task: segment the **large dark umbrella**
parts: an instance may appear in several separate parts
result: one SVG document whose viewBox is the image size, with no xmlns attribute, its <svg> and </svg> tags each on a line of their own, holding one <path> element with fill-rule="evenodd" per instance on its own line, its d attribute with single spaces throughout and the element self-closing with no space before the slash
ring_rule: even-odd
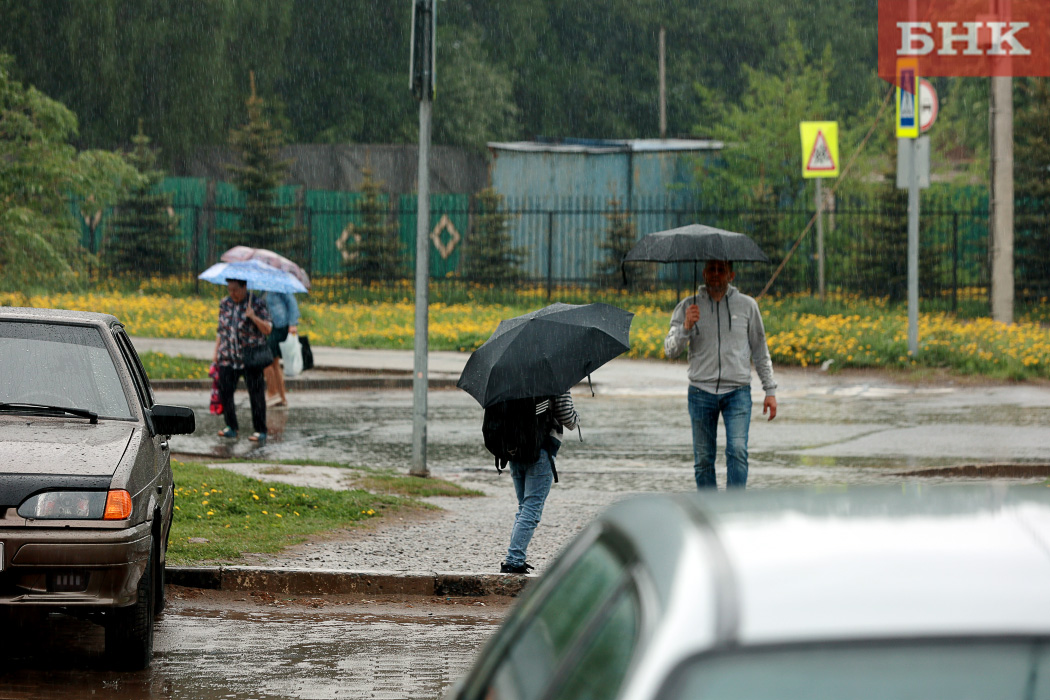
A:
<svg viewBox="0 0 1050 700">
<path fill-rule="evenodd" d="M 662 262 L 693 262 L 693 293 L 696 289 L 696 262 L 710 260 L 771 262 L 754 241 L 745 234 L 728 231 L 700 224 L 690 225 L 646 235 L 624 256 L 621 266 L 626 281 L 626 274 L 623 263 L 635 261 Z"/>
<path fill-rule="evenodd" d="M 556 303 L 539 310 L 501 322 L 490 338 L 470 356 L 457 383 L 458 387 L 466 391 L 484 407 L 503 401 L 519 398 L 560 395 L 602 365 L 629 349 L 629 334 L 633 313 L 602 303 L 579 305 Z"/>
</svg>

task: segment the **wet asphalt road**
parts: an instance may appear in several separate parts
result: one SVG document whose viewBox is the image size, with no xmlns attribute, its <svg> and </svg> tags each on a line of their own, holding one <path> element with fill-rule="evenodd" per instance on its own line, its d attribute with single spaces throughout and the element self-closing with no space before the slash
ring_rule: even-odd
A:
<svg viewBox="0 0 1050 700">
<path fill-rule="evenodd" d="M 1047 462 L 1050 443 L 1050 387 L 1039 385 L 897 384 L 873 375 L 834 375 L 791 370 L 778 373 L 779 416 L 772 423 L 762 419 L 760 387 L 752 388 L 755 399 L 751 429 L 749 487 L 762 488 L 826 483 L 849 484 L 885 483 L 899 480 L 902 472 L 967 464 Z M 220 417 L 208 415 L 205 392 L 166 392 L 163 399 L 195 407 L 200 427 L 195 435 L 172 438 L 173 451 L 219 457 L 238 455 L 269 459 L 313 459 L 406 470 L 411 461 L 412 416 L 411 391 L 305 392 L 292 396 L 291 408 L 269 410 L 270 443 L 260 449 L 247 441 L 225 442 L 214 435 L 223 425 Z M 576 434 L 569 435 L 560 455 L 576 474 L 594 476 L 596 488 L 618 491 L 678 491 L 692 487 L 691 436 L 683 383 L 673 388 L 598 384 L 595 397 L 580 386 L 573 393 L 581 419 L 583 443 Z M 491 459 L 480 440 L 481 408 L 461 390 L 429 392 L 427 465 L 437 477 L 491 470 Z M 247 397 L 239 391 L 239 415 L 248 419 Z M 720 456 L 717 466 L 721 483 L 725 460 Z"/>
<path fill-rule="evenodd" d="M 434 698 L 461 674 L 505 612 L 505 608 L 403 603 L 349 606 L 250 599 L 243 600 L 177 599 L 158 625 L 154 667 L 148 672 L 122 675 L 100 670 L 101 632 L 90 626 L 61 617 L 25 636 L 0 635 L 0 698 Z M 1038 385 L 900 385 L 881 378 L 786 371 L 778 374 L 780 414 L 773 423 L 764 422 L 757 401 L 751 428 L 751 488 L 809 485 L 897 483 L 920 472 L 968 465 L 1019 464 L 1014 483 L 1045 482 L 1050 442 L 1050 387 Z M 641 387 L 599 383 L 594 397 L 578 388 L 574 393 L 582 420 L 584 443 L 570 435 L 559 459 L 566 477 L 557 497 L 567 502 L 603 493 L 607 500 L 642 491 L 684 491 L 692 487 L 691 447 L 684 384 Z M 204 391 L 162 392 L 158 400 L 195 407 L 200 426 L 196 435 L 173 437 L 173 451 L 216 457 L 237 455 L 269 460 L 306 459 L 407 470 L 411 455 L 411 391 L 387 391 L 292 393 L 290 409 L 269 411 L 271 441 L 260 448 L 243 439 L 229 444 L 214 436 L 222 420 L 207 413 L 208 396 Z M 463 482 L 490 481 L 491 460 L 480 441 L 481 408 L 465 393 L 452 390 L 429 393 L 428 464 L 434 474 Z M 959 471 L 937 471 L 921 478 L 935 482 L 959 480 Z M 249 418 L 246 395 L 240 390 L 241 417 Z M 719 481 L 724 481 L 724 460 L 718 459 Z"/>
<path fill-rule="evenodd" d="M 86 698 L 109 700 L 167 699 L 214 700 L 364 698 L 387 699 L 439 697 L 463 672 L 506 612 L 508 600 L 487 598 L 484 605 L 473 599 L 412 598 L 368 600 L 331 597 L 303 598 L 171 588 L 171 606 L 157 622 L 154 661 L 147 671 L 124 673 L 102 670 L 103 633 L 99 626 L 58 615 L 0 641 L 0 698 L 26 700 L 79 700 Z"/>
</svg>

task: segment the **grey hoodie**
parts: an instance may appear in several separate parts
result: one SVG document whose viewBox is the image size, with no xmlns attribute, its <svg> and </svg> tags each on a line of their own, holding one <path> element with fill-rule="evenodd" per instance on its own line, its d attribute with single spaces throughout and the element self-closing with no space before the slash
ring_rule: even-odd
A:
<svg viewBox="0 0 1050 700">
<path fill-rule="evenodd" d="M 761 314 L 756 301 L 730 285 L 722 299 L 718 303 L 709 298 L 705 287 L 701 286 L 697 294 L 681 301 L 674 310 L 664 345 L 666 358 L 672 359 L 678 356 L 688 343 L 688 377 L 690 384 L 708 393 L 722 394 L 751 384 L 750 366 L 753 360 L 766 396 L 774 396 L 776 387 Z M 700 307 L 700 319 L 687 333 L 684 329 L 685 309 L 694 302 Z"/>
</svg>

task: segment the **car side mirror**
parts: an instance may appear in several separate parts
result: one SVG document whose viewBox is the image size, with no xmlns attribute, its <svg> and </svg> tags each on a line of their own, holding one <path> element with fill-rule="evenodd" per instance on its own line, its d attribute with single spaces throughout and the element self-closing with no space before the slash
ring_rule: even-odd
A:
<svg viewBox="0 0 1050 700">
<path fill-rule="evenodd" d="M 190 434 L 195 431 L 195 415 L 192 409 L 186 407 L 155 404 L 150 411 L 154 427 L 157 434 L 165 435 Z"/>
</svg>

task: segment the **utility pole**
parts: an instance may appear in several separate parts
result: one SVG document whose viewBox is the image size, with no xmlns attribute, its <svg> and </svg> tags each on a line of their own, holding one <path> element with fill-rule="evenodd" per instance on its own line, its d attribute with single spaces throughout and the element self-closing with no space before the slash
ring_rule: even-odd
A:
<svg viewBox="0 0 1050 700">
<path fill-rule="evenodd" d="M 658 49 L 659 55 L 658 59 L 659 87 L 659 134 L 661 139 L 665 139 L 667 128 L 666 101 L 666 29 L 662 25 L 659 30 Z"/>
<path fill-rule="evenodd" d="M 1014 191 L 1012 78 L 1008 76 L 991 76 L 989 124 L 991 129 L 990 140 L 990 244 L 989 249 L 991 273 L 990 281 L 991 313 L 993 320 L 1012 325 L 1014 318 Z"/>
<path fill-rule="evenodd" d="M 1013 104 L 1010 54 L 1004 52 L 995 56 L 995 67 L 990 78 L 989 121 L 990 188 L 989 207 L 990 302 L 992 319 L 1012 325 L 1014 318 L 1014 228 L 1013 123 Z M 990 13 L 1000 21 L 1010 22 L 1011 17 L 1011 0 L 990 0 Z"/>
<path fill-rule="evenodd" d="M 429 476 L 426 459 L 427 433 L 428 351 L 429 223 L 429 154 L 431 127 L 431 105 L 434 93 L 435 51 L 435 13 L 434 0 L 412 0 L 412 29 L 410 63 L 410 86 L 420 103 L 418 182 L 415 283 L 415 317 L 413 395 L 413 435 L 411 476 Z"/>
</svg>

